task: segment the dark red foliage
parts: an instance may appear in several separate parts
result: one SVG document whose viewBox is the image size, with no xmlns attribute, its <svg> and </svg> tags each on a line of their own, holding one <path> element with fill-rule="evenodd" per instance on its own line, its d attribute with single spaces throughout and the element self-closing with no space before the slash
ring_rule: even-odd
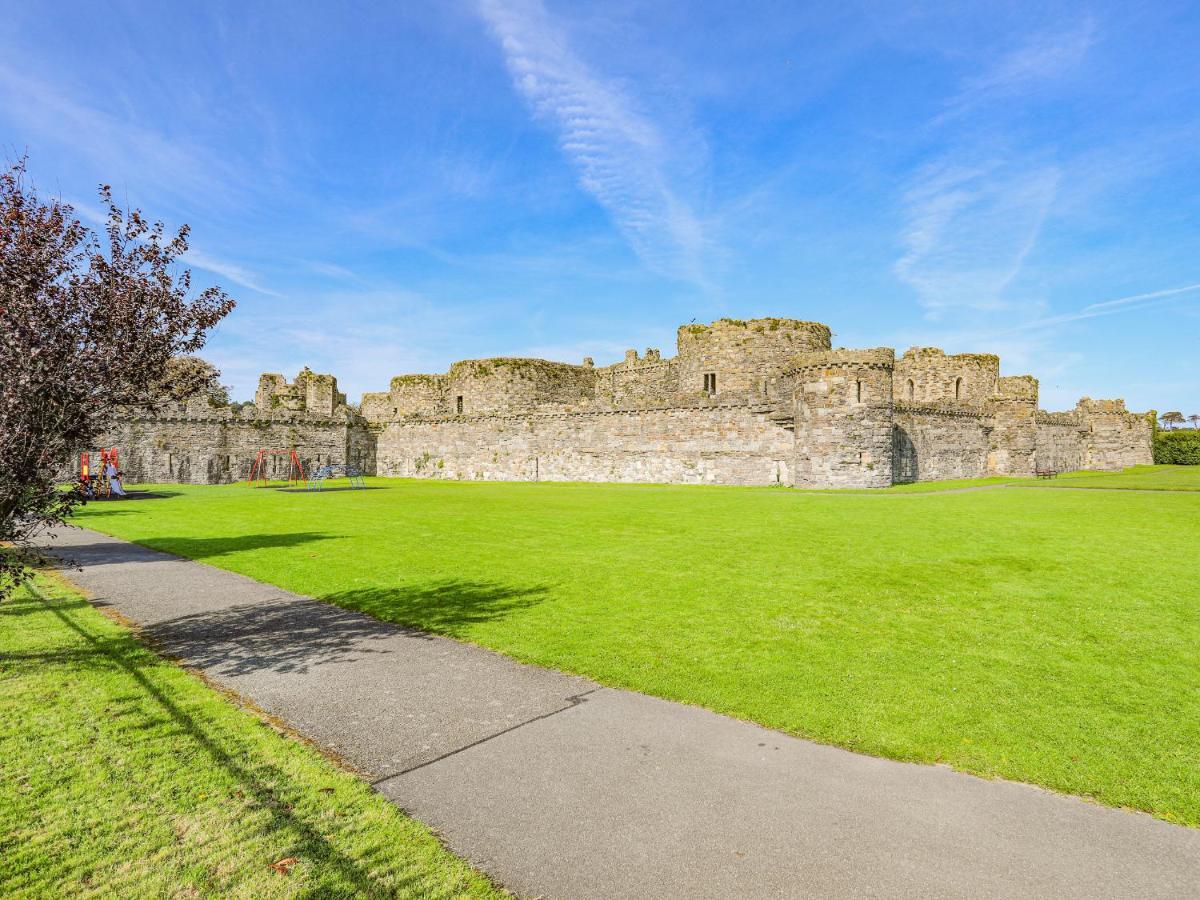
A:
<svg viewBox="0 0 1200 900">
<path fill-rule="evenodd" d="M 208 331 L 233 308 L 235 302 L 216 286 L 192 296 L 189 270 L 177 271 L 177 262 L 187 248 L 187 226 L 168 239 L 161 223 L 148 223 L 137 210 L 126 212 L 114 205 L 107 185 L 99 190 L 109 218 L 102 234 L 96 235 L 79 222 L 69 204 L 41 199 L 28 183 L 23 159 L 0 174 L 0 541 L 12 542 L 19 551 L 39 528 L 60 522 L 82 499 L 77 492 L 62 489 L 58 482 L 73 453 L 91 447 L 120 408 L 148 405 L 161 397 L 168 379 L 174 397 L 210 385 L 214 372 L 205 366 L 172 363 L 173 358 L 198 351 Z M 0 599 L 23 572 L 20 552 L 0 552 Z"/>
</svg>

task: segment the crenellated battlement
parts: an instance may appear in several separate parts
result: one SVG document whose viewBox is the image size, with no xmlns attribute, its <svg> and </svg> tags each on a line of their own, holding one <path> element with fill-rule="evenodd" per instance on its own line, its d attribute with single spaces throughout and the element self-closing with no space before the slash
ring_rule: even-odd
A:
<svg viewBox="0 0 1200 900">
<path fill-rule="evenodd" d="M 877 348 L 857 350 L 840 348 L 835 350 L 817 351 L 799 354 L 793 358 L 789 367 L 784 371 L 788 374 L 800 374 L 808 370 L 840 368 L 876 368 L 891 371 L 895 365 L 895 354 L 892 348 Z"/>
<path fill-rule="evenodd" d="M 402 374 L 391 378 L 386 390 L 365 392 L 357 410 L 349 407 L 333 376 L 303 369 L 290 381 L 278 372 L 261 375 L 253 404 L 226 404 L 202 395 L 122 420 L 106 444 L 120 447 L 133 478 L 213 482 L 237 480 L 259 448 L 295 448 L 306 464 L 353 463 L 368 473 L 436 478 L 637 481 L 879 488 L 896 482 L 991 474 L 1032 475 L 1035 469 L 1113 468 L 1150 460 L 1149 420 L 1127 412 L 1123 401 L 1082 399 L 1073 411 L 1049 414 L 1038 409 L 1038 381 L 1030 375 L 1000 376 L 1000 357 L 985 353 L 948 354 L 936 347 L 912 347 L 898 357 L 892 348 L 832 348 L 829 326 L 799 319 L 762 318 L 682 325 L 677 332 L 677 355 L 666 357 L 656 348 L 626 351 L 624 358 L 598 367 L 590 357 L 578 364 L 512 356 L 457 360 L 443 373 Z"/>
</svg>

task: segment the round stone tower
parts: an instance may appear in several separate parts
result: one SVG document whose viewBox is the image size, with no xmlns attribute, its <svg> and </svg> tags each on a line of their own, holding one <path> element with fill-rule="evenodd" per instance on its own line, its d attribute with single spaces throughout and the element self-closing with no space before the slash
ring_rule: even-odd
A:
<svg viewBox="0 0 1200 900">
<path fill-rule="evenodd" d="M 863 488 L 891 486 L 893 479 L 893 386 L 894 350 L 887 348 L 860 350 L 836 350 L 801 354 L 787 372 L 794 384 L 795 434 L 794 484 L 798 487 Z"/>
<path fill-rule="evenodd" d="M 824 324 L 790 319 L 765 318 L 748 320 L 721 319 L 709 325 L 691 324 L 678 328 L 677 339 L 680 391 L 685 394 L 706 394 L 729 399 L 760 398 L 775 401 L 781 373 L 798 353 L 830 349 L 830 329 Z"/>
</svg>

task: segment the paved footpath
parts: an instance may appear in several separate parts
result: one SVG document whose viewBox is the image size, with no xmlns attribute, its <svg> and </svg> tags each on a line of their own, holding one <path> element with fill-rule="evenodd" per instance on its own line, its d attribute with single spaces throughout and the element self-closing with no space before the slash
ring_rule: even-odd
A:
<svg viewBox="0 0 1200 900">
<path fill-rule="evenodd" d="M 352 763 L 392 801 L 441 832 L 450 847 L 519 895 L 571 898 L 666 897 L 1185 897 L 1200 893 L 1200 832 L 1015 783 L 982 780 L 941 767 L 896 763 L 805 741 L 691 707 L 600 686 L 584 679 L 519 664 L 485 650 L 406 630 L 222 571 L 83 530 L 69 529 L 52 544 L 84 567 L 68 574 L 94 598 L 138 623 L 170 652 Z"/>
</svg>

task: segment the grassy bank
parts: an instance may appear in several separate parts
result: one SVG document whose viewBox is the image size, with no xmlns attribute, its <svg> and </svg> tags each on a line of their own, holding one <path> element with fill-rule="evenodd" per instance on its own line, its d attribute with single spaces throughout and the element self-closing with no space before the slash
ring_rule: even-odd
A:
<svg viewBox="0 0 1200 900">
<path fill-rule="evenodd" d="M 488 897 L 498 894 L 482 877 L 444 850 L 430 832 L 311 748 L 279 732 L 192 675 L 145 649 L 127 629 L 106 618 L 59 582 L 42 579 L 38 594 L 27 590 L 0 606 L 0 881 L 6 897 L 83 896 L 323 896 Z"/>
<path fill-rule="evenodd" d="M 879 755 L 947 764 L 981 775 L 1015 778 L 1200 826 L 1200 494 L 1000 489 L 927 495 L 836 495 L 782 490 L 585 484 L 471 483 L 376 480 L 367 491 L 309 493 L 230 487 L 166 486 L 160 499 L 91 505 L 79 518 L 86 525 L 387 619 L 480 644 L 533 663 L 588 675 L 606 683 L 707 707 L 800 735 Z"/>
</svg>

